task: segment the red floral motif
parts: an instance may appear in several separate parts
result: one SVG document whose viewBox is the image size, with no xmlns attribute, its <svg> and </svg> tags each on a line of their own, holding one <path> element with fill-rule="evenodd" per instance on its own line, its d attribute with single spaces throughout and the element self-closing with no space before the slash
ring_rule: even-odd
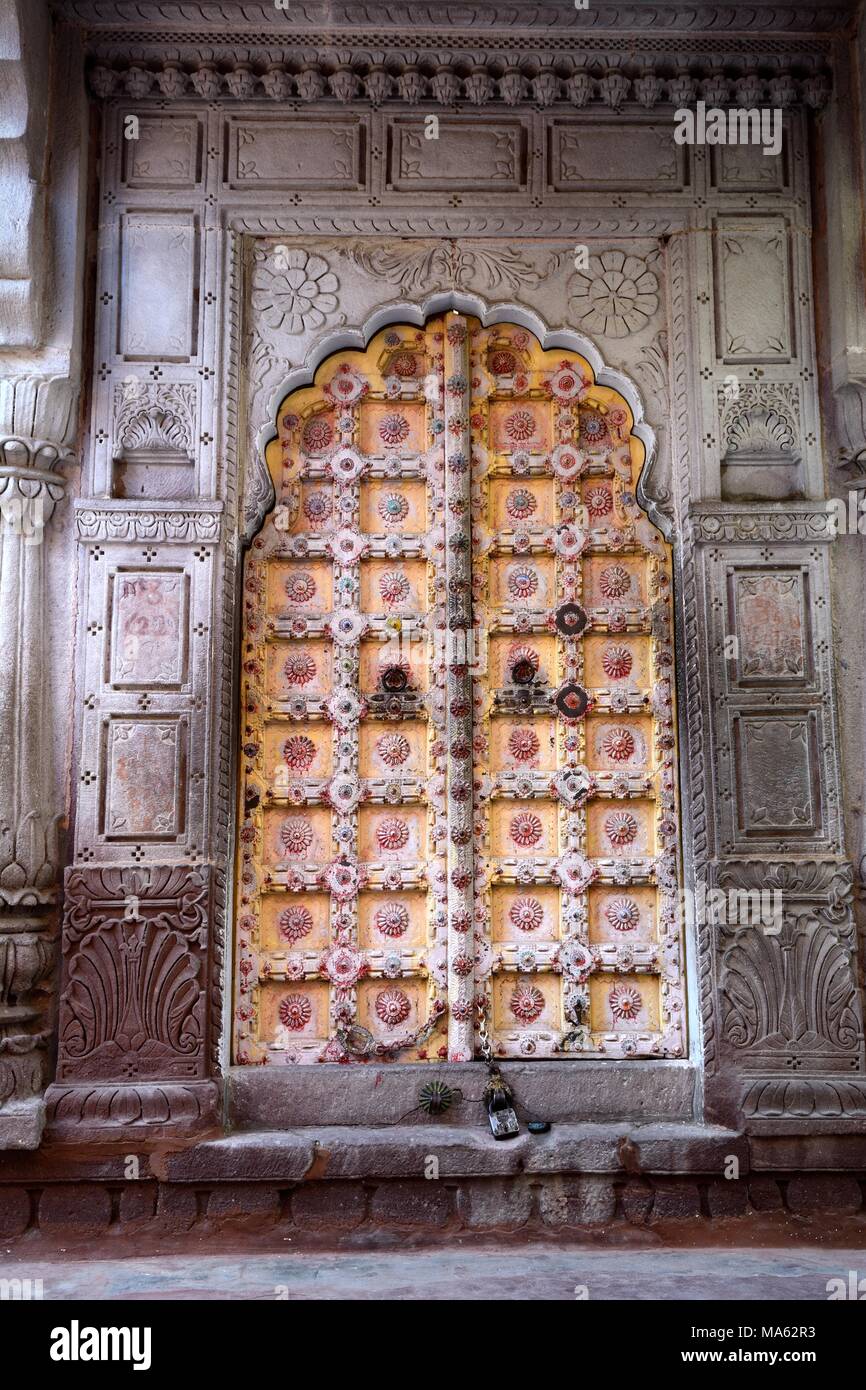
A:
<svg viewBox="0 0 866 1390">
<path fill-rule="evenodd" d="M 531 412 L 521 408 L 511 413 L 505 420 L 505 430 L 509 438 L 514 442 L 526 442 L 535 435 L 535 422 Z"/>
<path fill-rule="evenodd" d="M 374 923 L 378 931 L 387 938 L 394 939 L 403 936 L 410 926 L 410 915 L 404 904 L 393 901 L 389 901 L 378 908 L 374 916 Z"/>
<path fill-rule="evenodd" d="M 540 666 L 540 660 L 538 652 L 529 646 L 521 645 L 514 645 L 509 650 L 506 663 L 506 671 L 510 672 L 517 663 L 525 661 L 531 665 L 533 672 L 537 673 Z"/>
<path fill-rule="evenodd" d="M 507 495 L 505 503 L 507 514 L 513 519 L 522 521 L 528 519 L 537 509 L 537 499 L 529 488 L 516 488 Z"/>
<path fill-rule="evenodd" d="M 313 828 L 308 819 L 304 817 L 292 817 L 284 821 L 280 829 L 280 839 L 288 854 L 295 856 L 306 852 L 312 843 L 314 836 Z"/>
<path fill-rule="evenodd" d="M 511 571 L 507 579 L 507 588 L 512 597 L 519 600 L 524 600 L 532 596 L 537 592 L 539 585 L 539 578 L 537 572 L 529 566 L 522 566 Z"/>
<path fill-rule="evenodd" d="M 277 918 L 277 927 L 282 938 L 292 945 L 310 933 L 314 924 L 312 915 L 308 908 L 302 905 L 293 905 L 284 909 Z"/>
<path fill-rule="evenodd" d="M 523 763 L 533 759 L 539 754 L 540 744 L 537 735 L 532 728 L 523 726 L 513 729 L 510 735 L 508 743 L 509 752 L 516 761 Z"/>
<path fill-rule="evenodd" d="M 300 650 L 290 654 L 285 661 L 283 669 L 286 681 L 290 686 L 302 686 L 311 682 L 315 677 L 317 668 L 314 660 L 308 651 Z"/>
<path fill-rule="evenodd" d="M 509 917 L 512 925 L 520 931 L 529 932 L 533 931 L 539 927 L 543 920 L 543 910 L 542 905 L 537 899 L 530 897 L 523 897 L 514 900 L 509 910 Z"/>
<path fill-rule="evenodd" d="M 411 1010 L 410 1000 L 402 990 L 392 988 L 381 991 L 377 996 L 375 1002 L 375 1010 L 379 1019 L 386 1027 L 393 1028 L 404 1022 L 409 1017 Z"/>
<path fill-rule="evenodd" d="M 521 812 L 512 817 L 509 827 L 509 832 L 512 839 L 516 844 L 522 847 L 530 847 L 539 844 L 543 836 L 543 825 L 541 820 L 534 812 Z"/>
<path fill-rule="evenodd" d="M 589 515 L 594 518 L 602 517 L 610 513 L 613 507 L 613 500 L 611 490 L 602 486 L 588 488 L 584 495 L 584 501 Z"/>
<path fill-rule="evenodd" d="M 282 1023 L 292 1031 L 301 1031 L 310 1021 L 312 1017 L 312 1007 L 308 997 L 300 994 L 291 994 L 281 999 L 279 1007 L 279 1016 Z"/>
<path fill-rule="evenodd" d="M 304 502 L 303 507 L 304 514 L 311 527 L 318 529 L 322 528 L 330 518 L 333 512 L 331 497 L 325 491 L 316 491 L 309 494 Z"/>
<path fill-rule="evenodd" d="M 509 376 L 513 375 L 518 365 L 516 356 L 511 352 L 504 350 L 495 350 L 490 353 L 488 359 L 488 367 L 493 376 Z"/>
<path fill-rule="evenodd" d="M 406 601 L 411 593 L 411 587 L 407 576 L 399 571 L 388 571 L 379 576 L 379 589 L 383 601 L 390 606 Z"/>
<path fill-rule="evenodd" d="M 400 817 L 387 817 L 378 822 L 376 829 L 376 839 L 380 849 L 384 851 L 394 851 L 404 848 L 408 842 L 410 833 L 408 823 Z"/>
<path fill-rule="evenodd" d="M 532 984 L 518 984 L 513 991 L 509 1001 L 510 1010 L 521 1023 L 528 1024 L 537 1020 L 543 1011 L 545 1004 L 545 999 L 542 991 Z"/>
<path fill-rule="evenodd" d="M 606 755 L 615 762 L 624 762 L 633 756 L 635 749 L 635 740 L 629 729 L 620 726 L 609 729 L 603 739 L 602 747 Z"/>
<path fill-rule="evenodd" d="M 604 822 L 604 830 L 611 843 L 617 846 L 621 846 L 632 843 L 636 838 L 638 831 L 638 823 L 635 816 L 625 810 L 609 813 Z"/>
<path fill-rule="evenodd" d="M 607 428 L 603 417 L 595 413 L 587 412 L 581 412 L 580 421 L 580 430 L 582 438 L 591 446 L 600 443 L 607 435 Z"/>
<path fill-rule="evenodd" d="M 619 897 L 610 901 L 604 909 L 604 914 L 614 931 L 624 932 L 633 930 L 639 925 L 640 913 L 638 905 L 635 900 L 627 897 Z"/>
<path fill-rule="evenodd" d="M 392 492 L 380 498 L 377 509 L 380 516 L 387 525 L 398 525 L 405 519 L 409 512 L 409 502 L 403 494 Z"/>
<path fill-rule="evenodd" d="M 284 587 L 290 603 L 301 604 L 309 602 L 316 593 L 317 586 L 313 575 L 305 571 L 301 571 L 290 574 L 284 581 Z"/>
<path fill-rule="evenodd" d="M 304 735 L 294 735 L 285 741 L 283 745 L 283 757 L 289 768 L 295 771 L 305 772 L 309 770 L 316 757 L 317 747 L 313 740 Z"/>
<path fill-rule="evenodd" d="M 642 1007 L 643 1002 L 640 992 L 635 986 L 618 983 L 609 991 L 608 1000 L 611 1012 L 614 1018 L 621 1021 L 632 1021 L 637 1018 Z"/>
<path fill-rule="evenodd" d="M 387 733 L 377 739 L 375 746 L 380 757 L 388 766 L 395 767 L 404 763 L 410 755 L 411 747 L 408 741 L 403 735 L 394 733 Z"/>
<path fill-rule="evenodd" d="M 620 598 L 627 593 L 631 586 L 631 576 L 626 568 L 621 565 L 613 565 L 602 570 L 599 579 L 599 587 L 602 594 L 605 598 L 612 599 Z"/>
<path fill-rule="evenodd" d="M 413 353 L 403 351 L 394 354 L 391 360 L 389 370 L 393 374 L 404 379 L 413 378 L 416 374 L 418 365 L 416 357 Z"/>
<path fill-rule="evenodd" d="M 319 453 L 329 447 L 334 438 L 334 430 L 328 420 L 321 416 L 308 420 L 302 434 L 302 446 L 307 453 Z"/>
<path fill-rule="evenodd" d="M 605 648 L 602 654 L 602 667 L 608 677 L 612 679 L 621 679 L 625 677 L 631 672 L 633 663 L 632 653 L 627 647 L 610 643 Z"/>
<path fill-rule="evenodd" d="M 387 446 L 394 446 L 401 444 L 410 435 L 410 425 L 406 417 L 398 413 L 391 413 L 382 417 L 379 423 L 378 432 L 380 437 Z"/>
<path fill-rule="evenodd" d="M 465 978 L 472 974 L 474 967 L 474 963 L 472 959 L 466 955 L 460 954 L 453 959 L 451 963 L 451 967 L 454 973 L 461 978 Z"/>
</svg>

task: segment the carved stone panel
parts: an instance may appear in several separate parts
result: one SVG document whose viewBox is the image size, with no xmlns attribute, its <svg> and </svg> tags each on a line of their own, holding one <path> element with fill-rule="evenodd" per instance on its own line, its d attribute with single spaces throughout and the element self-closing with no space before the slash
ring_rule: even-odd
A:
<svg viewBox="0 0 866 1390">
<path fill-rule="evenodd" d="M 111 576 L 109 598 L 111 617 L 111 633 L 108 648 L 108 681 L 116 688 L 142 689 L 152 686 L 177 689 L 188 681 L 188 614 L 189 576 L 182 569 L 168 569 L 160 571 L 119 570 Z"/>
<path fill-rule="evenodd" d="M 769 837 L 779 841 L 786 837 L 823 839 L 825 834 L 821 802 L 818 713 L 814 712 L 781 715 L 777 712 L 758 711 L 733 715 L 731 726 L 733 738 L 738 835 L 749 840 Z"/>
<path fill-rule="evenodd" d="M 116 840 L 175 839 L 182 833 L 185 823 L 186 776 L 188 725 L 183 716 L 169 719 L 144 717 L 131 719 L 113 717 L 105 720 L 102 731 L 103 753 L 101 779 L 105 787 L 100 831 L 108 838 Z"/>
<path fill-rule="evenodd" d="M 120 307 L 118 351 L 127 361 L 161 359 L 173 362 L 187 361 L 195 355 L 197 348 L 197 322 L 194 298 L 197 283 L 199 246 L 198 218 L 191 212 L 142 212 L 125 213 L 121 223 Z M 153 299 L 156 285 L 159 289 L 158 303 Z"/>
<path fill-rule="evenodd" d="M 58 1082 L 151 1079 L 196 1080 L 207 1075 L 208 995 L 205 946 L 211 901 L 210 868 L 165 865 L 137 868 L 74 868 L 67 872 L 65 894 L 64 973 L 59 1022 Z"/>
<path fill-rule="evenodd" d="M 642 122 L 627 125 L 620 122 L 579 123 L 567 118 L 551 119 L 547 129 L 548 145 L 547 185 L 552 192 L 565 193 L 578 190 L 641 189 L 680 191 L 688 184 L 687 147 L 673 143 L 673 122 L 658 123 Z"/>
<path fill-rule="evenodd" d="M 128 189 L 192 189 L 201 181 L 203 124 L 199 117 L 178 115 L 173 117 L 139 113 L 137 138 L 123 140 L 121 182 Z"/>
<path fill-rule="evenodd" d="M 481 120 L 461 117 L 439 117 L 438 139 L 426 139 L 423 118 L 419 116 L 395 118 L 388 127 L 387 188 L 402 192 L 464 189 L 513 193 L 526 188 L 528 128 L 520 119 Z"/>
<path fill-rule="evenodd" d="M 253 188 L 257 190 L 295 188 L 317 190 L 361 192 L 366 186 L 368 174 L 368 138 L 366 121 L 356 116 L 316 119 L 300 116 L 231 118 L 226 124 L 226 185 L 233 189 Z"/>
<path fill-rule="evenodd" d="M 795 567 L 770 573 L 761 568 L 729 567 L 728 572 L 727 601 L 728 607 L 728 634 L 736 636 L 736 644 L 727 670 L 732 686 L 775 689 L 780 685 L 786 688 L 803 688 L 813 684 L 810 577 L 808 568 Z"/>
<path fill-rule="evenodd" d="M 749 218 L 717 217 L 714 228 L 716 319 L 716 349 L 718 357 L 727 364 L 789 362 L 795 353 L 791 305 L 791 273 L 788 219 L 783 216 L 756 216 Z"/>
</svg>

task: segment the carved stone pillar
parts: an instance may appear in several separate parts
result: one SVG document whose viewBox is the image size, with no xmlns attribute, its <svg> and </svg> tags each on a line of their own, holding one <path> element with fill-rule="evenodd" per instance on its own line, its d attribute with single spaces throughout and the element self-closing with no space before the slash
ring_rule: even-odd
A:
<svg viewBox="0 0 866 1390">
<path fill-rule="evenodd" d="M 55 952 L 55 906 L 60 866 L 60 829 L 62 818 L 57 802 L 52 761 L 51 721 L 46 699 L 46 662 L 50 659 L 45 640 L 46 586 L 45 533 L 66 486 L 56 469 L 69 452 L 66 441 L 74 424 L 74 392 L 66 380 L 27 377 L 0 381 L 0 723 L 0 1147 L 37 1147 L 42 1129 L 46 1054 L 51 1031 L 51 978 Z"/>
</svg>

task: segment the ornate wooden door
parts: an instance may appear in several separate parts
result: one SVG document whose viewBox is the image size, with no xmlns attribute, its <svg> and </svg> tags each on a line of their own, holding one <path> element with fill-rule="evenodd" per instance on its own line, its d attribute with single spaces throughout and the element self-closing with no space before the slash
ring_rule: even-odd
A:
<svg viewBox="0 0 866 1390">
<path fill-rule="evenodd" d="M 282 405 L 269 458 L 279 500 L 249 552 L 245 576 L 238 871 L 236 1059 L 243 1064 L 394 1058 L 463 1061 L 478 1055 L 477 1027 L 482 1011 L 500 1056 L 678 1056 L 684 1051 L 670 553 L 634 498 L 643 456 L 627 403 L 576 354 L 544 349 L 529 331 L 511 323 L 489 327 L 455 313 L 431 320 L 423 331 L 401 324 L 379 332 L 365 352 L 339 352 Z"/>
</svg>

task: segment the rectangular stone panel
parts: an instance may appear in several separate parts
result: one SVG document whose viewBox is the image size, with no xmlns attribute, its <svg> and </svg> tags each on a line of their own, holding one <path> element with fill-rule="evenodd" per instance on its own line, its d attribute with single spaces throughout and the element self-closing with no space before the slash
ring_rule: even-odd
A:
<svg viewBox="0 0 866 1390">
<path fill-rule="evenodd" d="M 684 189 L 688 181 L 686 148 L 673 143 L 673 123 L 576 122 L 554 119 L 548 125 L 548 187 L 553 191 L 628 189 L 675 191 Z"/>
<path fill-rule="evenodd" d="M 789 132 L 785 131 L 780 155 L 765 155 L 761 145 L 740 144 L 711 147 L 710 153 L 713 186 L 718 192 L 737 193 L 782 193 L 789 189 L 789 163 L 788 146 Z"/>
<path fill-rule="evenodd" d="M 791 271 L 788 221 L 784 216 L 756 215 L 752 217 L 716 218 L 714 225 L 714 278 L 717 357 L 726 364 L 791 361 L 795 353 L 791 296 Z"/>
<path fill-rule="evenodd" d="M 738 831 L 747 838 L 813 837 L 823 835 L 817 712 L 740 712 L 732 718 Z"/>
<path fill-rule="evenodd" d="M 122 183 L 129 189 L 165 188 L 172 189 L 192 188 L 200 182 L 202 166 L 202 122 L 195 116 L 158 116 L 137 114 L 138 139 L 125 138 L 127 112 L 123 112 L 122 127 Z"/>
<path fill-rule="evenodd" d="M 419 115 L 398 118 L 389 124 L 387 179 L 389 188 L 396 191 L 437 190 L 452 192 L 458 189 L 477 191 L 520 192 L 527 187 L 527 129 L 518 119 L 479 120 L 461 116 L 438 116 L 438 138 L 426 139 L 424 116 L 419 110 Z"/>
<path fill-rule="evenodd" d="M 102 784 L 104 788 L 100 832 L 108 840 L 175 840 L 184 832 L 185 819 L 187 745 L 188 726 L 185 716 L 152 716 L 130 717 L 113 716 L 105 720 L 102 727 Z"/>
<path fill-rule="evenodd" d="M 229 188 L 257 190 L 289 188 L 330 191 L 363 191 L 367 178 L 367 134 L 365 118 L 333 116 L 325 120 L 304 116 L 275 118 L 249 117 L 228 120 L 226 124 L 226 153 L 225 182 Z"/>
<path fill-rule="evenodd" d="M 164 359 L 175 362 L 189 361 L 197 352 L 197 333 L 199 254 L 198 218 L 191 212 L 154 212 L 144 210 L 126 213 L 121 219 L 118 339 L 118 353 L 128 360 Z"/>
<path fill-rule="evenodd" d="M 109 586 L 109 619 L 110 641 L 107 648 L 107 682 L 119 689 L 159 688 L 178 689 L 188 682 L 188 632 L 189 576 L 180 569 L 147 571 L 119 570 L 111 574 Z"/>
<path fill-rule="evenodd" d="M 730 567 L 727 574 L 728 633 L 738 640 L 727 667 L 732 683 L 744 687 L 803 687 L 814 680 L 808 569 L 799 567 L 768 572 L 766 568 L 748 568 Z"/>
</svg>

